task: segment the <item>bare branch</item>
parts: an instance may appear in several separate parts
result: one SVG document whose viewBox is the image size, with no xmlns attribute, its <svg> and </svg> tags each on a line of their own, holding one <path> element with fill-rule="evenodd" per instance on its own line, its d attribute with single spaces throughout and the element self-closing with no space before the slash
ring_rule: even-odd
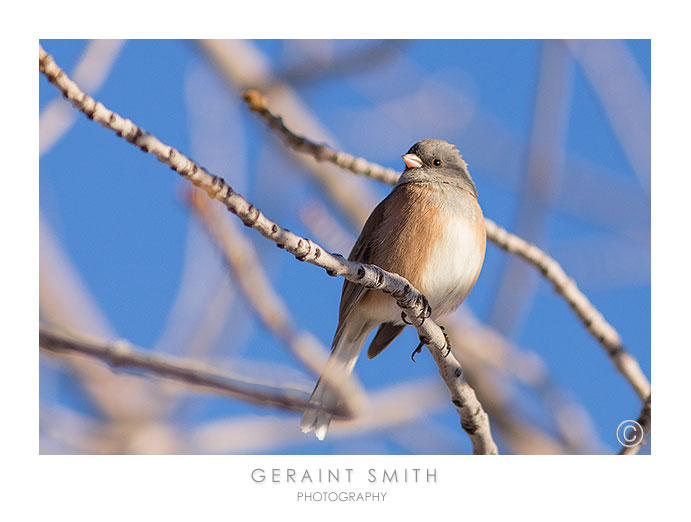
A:
<svg viewBox="0 0 691 522">
<path fill-rule="evenodd" d="M 555 260 L 535 246 L 510 233 L 490 220 L 486 219 L 486 227 L 488 235 L 493 235 L 495 244 L 508 252 L 519 256 L 539 269 L 542 274 L 553 286 L 555 291 L 564 298 L 590 333 L 601 345 L 606 351 L 614 363 L 618 371 L 627 379 L 641 399 L 645 401 L 650 393 L 650 383 L 634 357 L 626 351 L 616 330 L 603 316 L 579 289 L 576 283 L 569 277 Z"/>
<path fill-rule="evenodd" d="M 39 345 L 42 349 L 55 353 L 77 353 L 101 360 L 116 368 L 124 368 L 142 370 L 154 375 L 171 379 L 187 384 L 245 400 L 261 405 L 276 406 L 289 410 L 302 411 L 307 407 L 315 407 L 309 403 L 309 396 L 305 391 L 259 384 L 242 380 L 190 361 L 131 348 L 125 340 L 109 343 L 86 341 L 69 336 L 46 327 L 41 327 L 39 333 Z M 335 414 L 343 416 L 343 412 L 336 410 Z"/>
<path fill-rule="evenodd" d="M 461 418 L 461 424 L 471 439 L 475 453 L 496 454 L 498 450 L 491 436 L 489 420 L 474 392 L 464 377 L 460 364 L 453 355 L 443 356 L 446 346 L 442 331 L 431 319 L 424 320 L 428 306 L 425 298 L 405 279 L 375 266 L 346 260 L 343 256 L 326 252 L 307 238 L 302 238 L 266 218 L 260 211 L 232 189 L 223 179 L 211 174 L 175 149 L 165 144 L 130 121 L 121 117 L 83 92 L 39 45 L 39 69 L 78 110 L 142 150 L 153 155 L 176 171 L 185 179 L 206 192 L 208 196 L 221 202 L 247 226 L 251 227 L 292 254 L 298 259 L 323 268 L 332 276 L 340 275 L 353 282 L 369 288 L 381 290 L 395 298 L 404 315 L 415 325 L 421 338 L 425 338 L 429 350 L 438 366 L 440 374 L 447 386 Z"/>
<path fill-rule="evenodd" d="M 603 346 L 612 359 L 620 373 L 628 380 L 641 399 L 645 400 L 650 392 L 650 384 L 635 358 L 624 349 L 617 331 L 602 315 L 579 289 L 574 281 L 568 277 L 559 264 L 536 246 L 505 230 L 489 218 L 485 218 L 487 238 L 505 251 L 517 255 L 540 270 L 543 276 L 552 283 L 556 292 L 565 299 L 593 337 Z M 246 91 L 244 95 L 253 110 L 269 121 L 271 128 L 285 137 L 287 143 L 301 152 L 309 153 L 323 150 L 323 146 L 313 144 L 307 145 L 308 139 L 296 135 L 285 126 L 280 118 L 274 117 L 263 103 L 263 98 L 257 93 Z M 375 179 L 389 179 L 389 174 L 395 171 L 381 167 L 379 171 L 370 163 L 354 165 L 354 161 L 347 170 L 362 175 L 368 175 L 367 172 L 387 171 Z M 322 153 L 321 159 L 334 162 L 339 154 L 327 147 L 327 152 Z"/>
</svg>

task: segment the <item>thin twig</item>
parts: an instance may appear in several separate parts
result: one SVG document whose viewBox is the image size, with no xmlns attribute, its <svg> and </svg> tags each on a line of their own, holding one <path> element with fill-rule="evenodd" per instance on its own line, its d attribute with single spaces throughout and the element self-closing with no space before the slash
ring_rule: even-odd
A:
<svg viewBox="0 0 691 522">
<path fill-rule="evenodd" d="M 339 275 L 357 284 L 374 289 L 381 290 L 395 298 L 404 315 L 415 325 L 421 338 L 428 340 L 427 345 L 451 394 L 452 401 L 457 408 L 462 426 L 471 439 L 475 454 L 498 454 L 496 445 L 492 439 L 488 417 L 464 376 L 459 362 L 450 354 L 445 359 L 446 345 L 441 329 L 430 319 L 424 320 L 428 307 L 426 299 L 405 279 L 373 265 L 367 265 L 347 260 L 341 255 L 328 253 L 309 239 L 300 237 L 270 220 L 258 209 L 234 191 L 223 179 L 211 174 L 175 149 L 165 144 L 127 119 L 123 118 L 89 96 L 80 89 L 39 45 L 39 69 L 77 109 L 145 152 L 152 154 L 192 184 L 205 191 L 210 198 L 219 200 L 246 225 L 251 227 L 302 261 L 324 268 L 330 276 Z"/>
<path fill-rule="evenodd" d="M 187 360 L 157 354 L 131 348 L 127 342 L 121 341 L 110 343 L 87 341 L 69 336 L 46 327 L 41 327 L 39 333 L 39 345 L 42 349 L 55 353 L 77 353 L 101 360 L 116 368 L 123 368 L 143 370 L 150 374 L 171 379 L 187 384 L 245 400 L 261 405 L 276 406 L 293 411 L 302 411 L 307 407 L 313 407 L 309 401 L 309 396 L 304 391 L 258 384 L 241 380 L 237 378 Z M 340 410 L 335 414 L 344 415 Z"/>
<path fill-rule="evenodd" d="M 518 256 L 538 268 L 544 277 L 553 284 L 555 291 L 565 299 L 593 337 L 598 341 L 611 357 L 617 369 L 627 379 L 641 399 L 645 400 L 650 393 L 650 384 L 635 358 L 625 350 L 618 333 L 579 289 L 574 281 L 568 277 L 559 264 L 536 246 L 505 230 L 489 218 L 485 218 L 487 238 L 501 248 Z M 369 177 L 371 172 L 377 172 L 376 178 L 393 185 L 400 175 L 394 171 L 368 162 L 338 162 L 339 153 L 325 146 L 312 143 L 307 138 L 294 134 L 282 121 L 268 110 L 261 95 L 255 91 L 245 91 L 244 96 L 253 111 L 257 112 L 269 122 L 270 127 L 284 137 L 287 144 L 299 151 L 309 154 L 319 154 L 318 159 L 329 161 L 353 173 Z"/>
</svg>

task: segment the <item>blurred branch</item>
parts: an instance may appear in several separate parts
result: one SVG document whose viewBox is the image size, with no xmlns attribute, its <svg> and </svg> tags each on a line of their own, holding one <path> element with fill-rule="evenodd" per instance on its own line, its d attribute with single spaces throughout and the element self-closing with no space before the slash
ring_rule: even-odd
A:
<svg viewBox="0 0 691 522">
<path fill-rule="evenodd" d="M 646 400 L 637 421 L 639 425 L 643 428 L 643 436 L 640 443 L 631 447 L 623 447 L 619 454 L 622 455 L 633 455 L 638 453 L 645 442 L 651 428 L 651 395 L 649 395 Z"/>
<path fill-rule="evenodd" d="M 349 419 L 334 419 L 329 429 L 329 440 L 334 440 L 362 435 L 378 431 L 384 431 L 419 420 L 437 412 L 445 403 L 444 390 L 437 380 L 424 379 L 404 382 L 372 393 L 366 409 L 357 417 Z M 252 415 L 244 418 L 226 419 L 212 421 L 192 431 L 189 437 L 191 447 L 188 452 L 219 453 L 246 453 L 271 451 L 283 446 L 305 443 L 309 441 L 299 430 L 294 430 L 292 421 L 274 416 L 259 417 Z"/>
<path fill-rule="evenodd" d="M 39 332 L 39 345 L 42 349 L 56 353 L 77 353 L 101 360 L 116 368 L 138 369 L 157 376 L 171 379 L 190 385 L 262 405 L 277 406 L 287 410 L 302 411 L 310 405 L 308 395 L 302 391 L 263 385 L 242 380 L 186 360 L 151 353 L 131 348 L 127 342 L 102 343 L 79 340 L 42 326 Z M 332 412 L 341 415 L 340 411 Z"/>
<path fill-rule="evenodd" d="M 386 39 L 361 48 L 341 53 L 329 59 L 325 59 L 317 57 L 303 63 L 278 71 L 275 76 L 279 83 L 286 83 L 293 86 L 321 80 L 340 75 L 346 75 L 366 70 L 380 64 L 402 50 L 408 42 L 407 40 L 392 40 Z M 273 86 L 268 84 L 259 87 L 263 90 L 269 89 Z M 309 42 L 319 45 L 324 43 L 315 39 Z"/>
<path fill-rule="evenodd" d="M 164 329 L 153 347 L 158 351 L 176 353 L 182 356 L 198 358 L 208 356 L 212 350 L 222 347 L 225 354 L 242 349 L 243 341 L 253 327 L 244 304 L 238 297 L 237 287 L 232 280 L 226 277 L 227 267 L 217 255 L 217 250 L 202 230 L 190 221 L 186 235 L 183 266 L 176 296 L 169 310 Z M 242 107 L 229 98 L 222 84 L 215 85 L 210 79 L 214 73 L 210 67 L 201 66 L 190 69 L 184 76 L 184 97 L 190 146 L 194 154 L 221 171 L 216 173 L 232 178 L 234 185 L 246 187 L 246 162 L 244 129 L 240 118 Z M 223 342 L 218 342 L 228 323 L 229 316 L 233 319 L 233 336 L 223 336 Z"/>
<path fill-rule="evenodd" d="M 547 280 L 551 282 L 556 292 L 566 300 L 590 333 L 605 349 L 614 362 L 617 368 L 631 384 L 643 401 L 650 394 L 650 383 L 643 373 L 636 359 L 624 349 L 618 333 L 579 289 L 574 281 L 568 277 L 559 264 L 540 249 L 517 236 L 508 232 L 489 218 L 485 218 L 487 238 L 505 251 L 517 255 L 537 268 Z M 282 134 L 295 136 L 287 143 L 299 145 L 302 152 L 322 150 L 317 144 L 305 145 L 310 140 L 296 135 L 289 129 L 264 106 L 261 95 L 245 93 L 252 103 L 250 108 L 255 111 L 262 109 L 260 113 L 264 118 L 269 118 L 273 129 Z M 351 165 L 347 170 L 364 175 L 371 167 Z M 330 162 L 337 157 L 330 148 L 328 153 L 323 157 Z M 393 169 L 383 169 L 393 173 Z"/>
<path fill-rule="evenodd" d="M 234 292 L 225 285 L 218 285 L 211 296 L 200 309 L 200 317 L 196 325 L 188 339 L 185 343 L 185 348 L 182 353 L 184 356 L 198 358 L 206 356 L 212 349 L 217 339 L 220 338 L 233 301 L 236 301 Z"/>
<path fill-rule="evenodd" d="M 419 336 L 427 341 L 427 345 L 451 394 L 452 400 L 458 411 L 462 426 L 471 439 L 475 453 L 497 453 L 496 445 L 492 439 L 487 415 L 464 376 L 459 362 L 450 354 L 444 358 L 446 345 L 442 331 L 432 320 L 425 318 L 428 307 L 426 299 L 403 278 L 374 266 L 348 261 L 342 256 L 328 253 L 308 239 L 299 237 L 266 218 L 259 210 L 234 191 L 224 180 L 211 174 L 175 149 L 166 145 L 127 119 L 123 118 L 89 96 L 80 89 L 39 45 L 39 69 L 78 110 L 145 152 L 152 154 L 194 185 L 205 191 L 210 198 L 219 200 L 247 226 L 251 227 L 295 256 L 299 260 L 324 268 L 330 276 L 340 275 L 353 282 L 369 288 L 381 290 L 395 298 L 404 315 L 411 319 L 418 331 Z"/>
<path fill-rule="evenodd" d="M 285 84 L 277 84 L 275 75 L 271 73 L 270 66 L 265 57 L 250 42 L 239 40 L 200 40 L 200 47 L 209 56 L 225 79 L 231 86 L 233 91 L 269 84 L 273 87 L 266 93 L 273 106 L 280 107 L 283 114 L 290 118 L 294 126 L 299 126 L 301 131 L 331 143 L 336 143 L 335 139 L 319 121 L 309 111 L 300 100 L 295 91 Z M 362 224 L 377 203 L 376 199 L 363 194 L 358 198 L 342 197 L 348 192 L 361 193 L 365 182 L 357 178 L 344 178 L 335 166 L 318 162 L 310 156 L 289 152 L 292 158 L 310 171 L 321 187 L 339 201 L 339 207 L 352 219 Z"/>
<path fill-rule="evenodd" d="M 574 451 L 574 448 L 529 422 L 520 412 L 517 403 L 515 394 L 507 390 L 506 383 L 490 377 L 490 369 L 485 364 L 467 364 L 467 377 L 473 383 L 487 410 L 492 419 L 493 426 L 501 432 L 502 439 L 514 454 L 567 454 Z M 452 342 L 456 342 L 457 338 L 452 338 Z"/>
<path fill-rule="evenodd" d="M 186 201 L 220 250 L 228 267 L 232 273 L 246 299 L 252 306 L 255 312 L 266 328 L 274 334 L 304 366 L 317 376 L 321 374 L 330 352 L 309 332 L 297 330 L 294 326 L 295 322 L 287 305 L 274 289 L 262 268 L 259 256 L 251 242 L 243 237 L 233 224 L 221 219 L 202 192 L 194 189 L 190 189 L 185 192 Z M 331 379 L 331 383 L 351 412 L 357 412 L 366 399 L 362 389 L 353 377 L 345 381 L 341 379 Z M 330 378 L 327 373 L 324 378 Z"/>
<path fill-rule="evenodd" d="M 580 63 L 588 79 L 599 98 L 612 127 L 642 187 L 648 192 L 650 191 L 651 158 L 651 116 L 650 93 L 644 76 L 627 46 L 623 41 L 611 39 L 600 40 L 592 39 L 571 40 L 567 42 L 574 55 Z"/>
<path fill-rule="evenodd" d="M 182 261 L 181 272 L 172 298 L 167 305 L 166 315 L 161 330 L 150 348 L 156 351 L 189 357 L 193 355 L 198 358 L 208 356 L 216 346 L 215 342 L 221 334 L 225 326 L 228 315 L 233 306 L 241 307 L 234 288 L 229 281 L 219 282 L 223 278 L 225 267 L 217 260 L 213 246 L 209 244 L 203 234 L 190 222 L 180 245 L 182 249 Z M 236 341 L 241 344 L 242 329 L 238 327 L 234 331 L 234 337 L 226 339 L 223 345 L 225 350 L 233 350 Z"/>
<path fill-rule="evenodd" d="M 299 211 L 300 219 L 310 232 L 319 241 L 324 243 L 327 248 L 333 251 L 350 251 L 356 240 L 355 236 L 348 231 L 335 217 L 321 200 L 315 198 L 301 203 Z"/>
<path fill-rule="evenodd" d="M 41 453 L 54 452 L 62 450 L 93 453 L 150 453 L 154 451 L 168 451 L 174 453 L 179 444 L 171 432 L 167 431 L 171 436 L 153 441 L 146 435 L 151 433 L 150 426 L 160 424 L 155 420 L 164 414 L 167 406 L 162 393 L 152 382 L 129 375 L 117 375 L 95 360 L 75 356 L 65 358 L 69 364 L 68 369 L 78 377 L 70 380 L 85 388 L 87 398 L 93 401 L 106 418 L 99 430 L 91 430 L 85 435 L 80 428 L 86 425 L 77 421 L 75 417 L 41 414 L 41 427 L 43 435 L 40 448 Z M 77 331 L 101 338 L 113 338 L 115 333 L 89 292 L 79 274 L 55 237 L 49 224 L 41 216 L 40 223 L 40 319 L 50 322 L 63 331 L 72 332 Z M 74 426 L 68 427 L 68 419 L 76 420 Z"/>
<path fill-rule="evenodd" d="M 560 454 L 569 453 L 587 454 L 601 451 L 603 446 L 593 427 L 594 423 L 583 406 L 574 400 L 554 382 L 543 359 L 533 351 L 522 349 L 493 329 L 477 320 L 467 308 L 462 313 L 450 316 L 444 322 L 454 350 L 458 350 L 459 358 L 464 361 L 470 382 L 475 386 L 493 421 L 504 433 L 508 442 L 517 453 L 540 453 L 538 440 L 544 440 L 547 449 L 564 444 Z M 519 413 L 515 394 L 501 392 L 511 377 L 534 393 L 553 417 L 559 440 L 546 441 L 553 438 L 534 427 L 529 426 Z M 505 376 L 501 383 L 491 378 L 492 373 Z M 527 432 L 533 432 L 533 436 L 527 436 Z"/>
<path fill-rule="evenodd" d="M 101 455 L 124 454 L 179 454 L 184 452 L 184 441 L 179 432 L 174 426 L 154 418 L 137 420 L 129 423 L 104 422 L 100 419 L 82 415 L 73 410 L 55 405 L 39 409 L 39 426 L 41 437 L 40 454 L 96 454 Z"/>
<path fill-rule="evenodd" d="M 526 179 L 521 187 L 514 227 L 516 234 L 534 243 L 539 243 L 544 233 L 549 208 L 557 195 L 562 175 L 566 145 L 566 135 L 569 119 L 573 78 L 573 59 L 562 41 L 546 40 L 542 44 L 542 54 L 534 104 L 532 128 L 527 164 L 525 168 Z M 537 279 L 535 274 L 512 256 L 506 260 L 505 269 L 496 290 L 489 322 L 503 333 L 515 332 L 518 325 L 522 323 L 534 300 L 537 289 Z"/>
<path fill-rule="evenodd" d="M 52 444 L 62 446 L 62 453 L 66 451 L 70 453 L 107 454 L 115 452 L 117 444 L 109 428 L 108 424 L 83 415 L 72 410 L 58 406 L 53 405 L 49 407 L 41 406 L 39 410 L 39 432 L 41 436 L 40 447 L 40 454 L 58 453 L 54 450 L 50 451 L 50 445 L 46 452 L 44 439 L 50 440 Z"/>
<path fill-rule="evenodd" d="M 121 40 L 91 40 L 87 45 L 74 71 L 73 76 L 76 82 L 83 86 L 86 91 L 96 92 L 102 85 L 110 72 L 125 41 Z M 76 120 L 76 114 L 69 105 L 59 98 L 55 98 L 41 112 L 39 119 L 39 156 L 43 155 L 49 149 L 69 130 Z"/>
<path fill-rule="evenodd" d="M 79 274 L 55 237 L 49 223 L 40 216 L 40 245 L 39 294 L 40 314 L 42 319 L 66 329 L 71 329 L 104 338 L 116 337 L 114 330 L 98 306 Z M 70 360 L 70 367 L 82 382 L 90 398 L 105 415 L 115 422 L 130 422 L 134 419 L 148 418 L 160 411 L 161 404 L 148 384 L 124 375 L 116 376 L 99 365 L 87 360 Z"/>
</svg>

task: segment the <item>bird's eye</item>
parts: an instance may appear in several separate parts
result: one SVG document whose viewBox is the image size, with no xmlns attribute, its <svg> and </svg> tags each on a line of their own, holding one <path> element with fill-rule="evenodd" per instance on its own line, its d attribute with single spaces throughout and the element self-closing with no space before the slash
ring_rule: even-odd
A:
<svg viewBox="0 0 691 522">
<path fill-rule="evenodd" d="M 436 166 L 440 166 L 441 164 L 441 160 L 437 159 L 434 159 L 433 163 L 435 167 Z"/>
</svg>

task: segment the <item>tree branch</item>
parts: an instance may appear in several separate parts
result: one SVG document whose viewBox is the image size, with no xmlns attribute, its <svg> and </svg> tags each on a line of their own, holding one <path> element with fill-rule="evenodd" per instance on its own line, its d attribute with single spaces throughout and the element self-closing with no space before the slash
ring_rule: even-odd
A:
<svg viewBox="0 0 691 522">
<path fill-rule="evenodd" d="M 46 327 L 39 327 L 39 345 L 42 349 L 55 353 L 77 353 L 101 360 L 116 368 L 140 369 L 155 375 L 245 400 L 262 405 L 274 406 L 293 411 L 302 411 L 307 407 L 313 407 L 306 392 L 302 391 L 247 382 L 193 362 L 131 348 L 127 341 L 118 341 L 111 343 L 102 343 L 77 339 Z M 332 413 L 342 416 L 346 413 L 340 410 Z"/>
<path fill-rule="evenodd" d="M 546 279 L 551 282 L 556 292 L 565 299 L 592 336 L 596 339 L 607 352 L 618 370 L 629 382 L 642 400 L 646 399 L 650 393 L 650 384 L 635 358 L 625 350 L 618 333 L 579 289 L 575 282 L 569 278 L 557 262 L 543 251 L 519 237 L 510 233 L 490 219 L 485 217 L 487 238 L 505 251 L 517 255 L 537 268 Z M 269 124 L 270 128 L 279 134 L 288 146 L 297 151 L 308 154 L 321 161 L 327 161 L 353 173 L 375 179 L 390 184 L 395 184 L 400 175 L 395 171 L 353 156 L 335 151 L 327 146 L 313 143 L 309 139 L 294 133 L 284 124 L 281 118 L 274 115 L 269 111 L 261 94 L 255 90 L 245 90 L 243 95 L 251 110 L 261 115 Z"/>
<path fill-rule="evenodd" d="M 448 387 L 461 419 L 461 424 L 471 439 L 475 453 L 488 454 L 498 452 L 491 435 L 489 420 L 474 392 L 464 377 L 460 364 L 451 354 L 444 359 L 446 345 L 442 331 L 431 319 L 424 320 L 428 306 L 425 298 L 405 279 L 375 266 L 346 260 L 342 255 L 329 253 L 308 239 L 300 237 L 268 219 L 260 211 L 232 189 L 223 179 L 211 174 L 175 149 L 165 144 L 127 119 L 123 118 L 89 96 L 80 89 L 39 45 L 39 68 L 49 81 L 56 86 L 75 108 L 144 151 L 154 155 L 192 184 L 205 191 L 210 198 L 219 200 L 246 225 L 251 227 L 292 254 L 298 259 L 323 268 L 332 276 L 340 275 L 353 282 L 374 289 L 381 290 L 395 298 L 408 320 L 415 325 L 421 338 L 428 340 L 428 348 L 438 366 L 440 374 Z"/>
</svg>

